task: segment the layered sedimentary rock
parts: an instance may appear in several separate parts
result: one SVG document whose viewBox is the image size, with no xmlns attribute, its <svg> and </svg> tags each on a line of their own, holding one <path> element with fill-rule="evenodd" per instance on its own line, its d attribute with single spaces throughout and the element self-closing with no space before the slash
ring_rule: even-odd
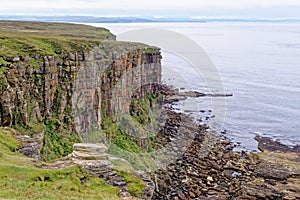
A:
<svg viewBox="0 0 300 200">
<path fill-rule="evenodd" d="M 114 45 L 101 45 L 93 51 L 89 52 L 84 55 L 85 60 L 82 63 L 76 76 L 72 99 L 76 126 L 76 132 L 83 133 L 87 133 L 92 130 L 99 129 L 103 117 L 108 117 L 115 116 L 121 113 L 128 112 L 133 92 L 143 96 L 147 93 L 151 93 L 154 89 L 151 84 L 156 83 L 160 83 L 161 79 L 161 66 L 160 62 L 161 56 L 158 49 L 151 51 L 140 46 L 136 46 L 132 47 L 127 44 L 116 51 Z"/>
<path fill-rule="evenodd" d="M 17 124 L 29 124 L 33 121 L 41 121 L 55 117 L 63 124 L 67 124 L 70 128 L 70 131 L 76 131 L 78 133 L 86 133 L 94 129 L 100 128 L 101 121 L 104 114 L 110 116 L 114 115 L 120 111 L 128 110 L 129 108 L 131 91 L 130 86 L 134 84 L 141 87 L 145 83 L 160 82 L 160 75 L 161 71 L 160 60 L 160 53 L 158 49 L 147 50 L 145 46 L 141 45 L 131 45 L 127 43 L 121 43 L 111 44 L 110 43 L 97 45 L 93 50 L 81 52 L 65 52 L 57 50 L 59 57 L 44 55 L 43 60 L 36 69 L 31 63 L 29 56 L 17 56 L 12 60 L 10 64 L 6 64 L 7 72 L 2 75 L 1 96 L 0 105 L 1 111 L 1 126 L 11 126 Z M 139 91 L 142 96 L 147 91 Z M 70 125 L 75 125 L 74 130 Z"/>
<path fill-rule="evenodd" d="M 105 180 L 109 184 L 118 187 L 120 190 L 120 196 L 127 198 L 132 197 L 128 191 L 128 184 L 122 176 L 118 175 L 117 171 L 112 163 L 122 163 L 122 165 L 129 166 L 129 163 L 125 160 L 118 158 L 106 153 L 107 149 L 105 145 L 101 144 L 75 143 L 73 152 L 69 156 L 73 163 L 81 165 L 85 169 L 90 173 Z M 142 173 L 139 174 L 131 172 L 133 176 L 140 177 L 146 183 L 145 190 L 143 195 L 143 199 L 151 199 L 153 194 L 154 186 L 153 182 L 151 181 L 149 177 Z"/>
</svg>

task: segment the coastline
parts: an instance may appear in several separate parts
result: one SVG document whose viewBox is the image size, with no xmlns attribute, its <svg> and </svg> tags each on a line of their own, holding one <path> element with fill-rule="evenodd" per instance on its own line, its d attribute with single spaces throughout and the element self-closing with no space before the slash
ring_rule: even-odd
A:
<svg viewBox="0 0 300 200">
<path fill-rule="evenodd" d="M 173 127 L 180 126 L 186 126 L 197 128 L 197 130 L 190 145 L 180 158 L 170 164 L 164 169 L 160 169 L 151 176 L 156 178 L 157 186 L 154 195 L 154 199 L 255 199 L 300 199 L 300 150 L 298 145 L 292 148 L 266 137 L 257 137 L 259 152 L 254 152 L 248 153 L 244 151 L 235 151 L 233 143 L 225 137 L 220 135 L 212 139 L 207 131 L 208 127 L 204 125 L 192 125 L 192 119 L 183 114 L 173 112 L 173 116 L 184 120 L 182 122 L 178 121 Z M 166 135 L 162 136 L 172 141 L 172 136 Z M 172 96 L 175 92 L 172 90 L 166 93 Z M 170 103 L 168 99 L 166 103 Z M 208 139 L 210 141 L 205 144 Z"/>
<path fill-rule="evenodd" d="M 74 195 L 79 198 L 87 193 L 95 199 L 105 193 L 111 199 L 121 198 L 152 199 L 300 199 L 300 146 L 291 148 L 268 138 L 258 137 L 260 152 L 234 151 L 235 146 L 226 136 L 213 132 L 207 125 L 194 123 L 193 119 L 184 113 L 178 113 L 172 107 L 172 103 L 188 97 L 199 98 L 213 95 L 190 91 L 181 93 L 176 89 L 161 84 L 149 86 L 149 90 L 143 88 L 134 93 L 130 100 L 120 98 L 123 91 L 128 89 L 134 79 L 132 68 L 138 68 L 135 74 L 139 77 L 154 77 L 160 84 L 161 57 L 159 48 L 150 48 L 142 44 L 108 41 L 102 42 L 103 38 L 114 40 L 114 36 L 108 30 L 102 29 L 90 30 L 91 37 L 98 36 L 102 40 L 94 41 L 81 37 L 87 27 L 79 26 L 80 41 L 76 35 L 66 37 L 58 33 L 54 39 L 47 38 L 50 30 L 45 29 L 47 35 L 38 39 L 31 33 L 16 42 L 17 34 L 7 36 L 5 31 L 3 38 L 4 44 L 9 45 L 8 51 L 3 51 L 0 64 L 1 70 L 1 123 L 6 128 L 0 128 L 0 159 L 4 161 L 0 163 L 1 173 L 0 186 L 11 190 L 7 193 L 0 191 L 0 197 L 14 197 L 26 193 L 26 198 L 40 198 L 44 189 L 53 200 L 62 194 L 49 194 L 54 190 L 63 190 L 63 197 Z M 83 124 L 75 124 L 70 100 L 73 94 L 71 88 L 75 80 L 81 80 L 81 92 L 86 95 L 83 103 L 77 99 L 75 106 L 89 104 L 91 109 L 77 120 Z M 91 126 L 97 124 L 97 130 L 104 130 L 104 138 L 91 138 L 91 143 L 85 143 L 74 135 L 75 125 L 79 126 L 78 134 L 89 132 Z M 125 124 L 135 128 L 128 132 L 122 131 L 114 117 L 121 117 L 116 114 L 124 110 L 129 112 L 133 124 L 128 123 L 125 117 Z M 148 127 L 151 120 L 156 120 L 159 131 L 148 138 L 143 135 L 130 135 Z M 96 109 L 100 111 L 95 114 L 98 124 L 87 115 Z M 152 63 L 150 70 L 138 70 L 143 67 L 143 63 Z M 27 53 L 28 49 L 24 48 L 24 42 L 35 51 L 34 55 Z M 97 75 L 102 79 L 97 79 L 102 88 L 95 88 L 94 80 Z M 77 70 L 81 67 L 85 69 L 85 73 L 78 77 Z M 155 107 L 160 111 L 162 117 L 150 110 Z M 83 50 L 78 41 L 87 44 L 88 49 Z M 117 146 L 121 153 L 112 150 L 110 144 Z M 65 52 L 58 48 L 59 44 L 66 44 Z M 124 82 L 118 87 L 114 88 L 122 76 Z M 98 69 L 97 73 L 91 74 L 89 68 Z M 120 57 L 117 51 L 126 52 Z M 22 55 L 15 56 L 15 49 Z M 101 71 L 108 64 L 109 69 Z M 29 108 L 27 102 L 34 103 Z M 99 50 L 93 49 L 96 43 Z M 46 45 L 47 49 L 39 48 Z M 23 188 L 18 192 L 17 187 Z M 54 24 L 59 27 L 63 24 Z M 120 156 L 125 152 L 125 157 Z"/>
</svg>

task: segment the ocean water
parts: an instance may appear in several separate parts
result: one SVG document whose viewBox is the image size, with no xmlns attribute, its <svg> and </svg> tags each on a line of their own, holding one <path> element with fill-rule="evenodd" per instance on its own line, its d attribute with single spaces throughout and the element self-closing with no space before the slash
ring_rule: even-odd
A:
<svg viewBox="0 0 300 200">
<path fill-rule="evenodd" d="M 165 28 L 183 34 L 191 39 L 204 49 L 215 65 L 221 77 L 226 93 L 234 93 L 233 97 L 226 98 L 226 117 L 223 127 L 226 131 L 226 135 L 234 141 L 241 141 L 241 148 L 255 150 L 257 144 L 253 137 L 257 135 L 267 136 L 286 144 L 291 145 L 300 144 L 300 24 L 268 23 L 132 23 L 128 24 L 89 24 L 108 28 L 116 35 L 128 31 L 143 28 Z M 167 51 L 163 51 L 163 82 L 183 88 L 196 90 L 207 93 L 207 88 L 204 80 L 193 72 L 193 66 L 181 58 Z M 205 111 L 204 115 L 214 115 L 214 111 L 210 112 L 211 106 L 211 98 L 188 99 L 178 104 L 178 109 L 194 112 L 197 118 L 203 116 L 198 112 L 199 108 Z M 199 106 L 195 109 L 195 102 Z"/>
</svg>

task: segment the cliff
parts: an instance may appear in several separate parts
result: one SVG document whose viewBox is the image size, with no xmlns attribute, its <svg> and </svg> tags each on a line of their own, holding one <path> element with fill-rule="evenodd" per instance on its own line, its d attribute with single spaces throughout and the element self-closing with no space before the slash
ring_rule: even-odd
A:
<svg viewBox="0 0 300 200">
<path fill-rule="evenodd" d="M 104 118 L 114 116 L 129 109 L 132 93 L 142 97 L 156 89 L 150 83 L 160 83 L 161 69 L 160 61 L 161 57 L 159 49 L 141 44 L 114 41 L 115 36 L 105 29 L 81 25 L 53 23 L 19 22 L 2 21 L 0 25 L 0 42 L 1 46 L 0 53 L 0 126 L 12 127 L 31 137 L 38 142 L 38 149 L 42 154 L 43 159 L 49 160 L 71 153 L 73 143 L 92 131 L 100 129 Z M 140 86 L 147 85 L 147 87 L 138 87 L 133 90 L 132 85 Z"/>
</svg>

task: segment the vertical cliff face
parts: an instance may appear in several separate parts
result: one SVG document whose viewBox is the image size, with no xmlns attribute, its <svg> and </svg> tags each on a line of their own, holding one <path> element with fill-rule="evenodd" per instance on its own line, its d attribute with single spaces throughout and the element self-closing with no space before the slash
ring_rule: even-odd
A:
<svg viewBox="0 0 300 200">
<path fill-rule="evenodd" d="M 101 86 L 102 98 L 105 110 L 104 114 L 107 116 L 117 116 L 123 113 L 129 113 L 130 104 L 132 98 L 141 98 L 145 97 L 149 93 L 155 93 L 157 88 L 155 86 L 161 82 L 161 65 L 160 61 L 161 57 L 159 52 L 157 51 L 150 52 L 146 50 L 135 50 L 114 60 L 112 64 L 108 68 L 105 72 L 104 76 L 102 76 L 102 84 Z"/>
<path fill-rule="evenodd" d="M 31 122 L 41 122 L 52 117 L 56 117 L 64 122 L 70 122 L 67 118 L 71 113 L 71 109 L 67 107 L 71 105 L 69 100 L 70 100 L 72 93 L 71 89 L 73 80 L 73 74 L 76 73 L 76 66 L 66 65 L 67 56 L 64 62 L 59 61 L 58 57 L 50 56 L 44 56 L 42 61 L 38 67 L 35 67 L 30 61 L 30 57 L 26 56 L 26 57 L 19 56 L 14 58 L 11 64 L 6 64 L 7 71 L 2 74 L 2 83 L 1 99 L 0 103 L 1 107 L 1 126 L 10 126 L 19 124 L 24 125 L 30 125 Z"/>
<path fill-rule="evenodd" d="M 73 52 L 67 52 L 56 49 L 57 56 L 41 55 L 21 56 L 16 56 L 12 59 L 4 58 L 6 64 L 0 67 L 6 71 L 1 73 L 0 108 L 1 126 L 16 126 L 29 127 L 33 134 L 42 132 L 37 127 L 43 129 L 45 121 L 54 120 L 56 128 L 69 134 L 73 132 L 82 134 L 86 134 L 91 131 L 99 129 L 104 116 L 113 116 L 129 110 L 130 100 L 133 92 L 137 93 L 141 96 L 154 90 L 150 83 L 160 83 L 161 69 L 160 61 L 161 57 L 159 49 L 153 48 L 149 48 L 143 45 L 126 43 L 104 43 L 95 46 L 93 50 Z M 41 62 L 36 65 L 41 56 L 43 56 Z M 147 84 L 149 87 L 139 87 Z"/>
<path fill-rule="evenodd" d="M 118 115 L 120 113 L 129 112 L 131 97 L 133 85 L 142 86 L 147 83 L 160 83 L 161 79 L 161 66 L 160 62 L 161 56 L 159 50 L 151 48 L 151 52 L 146 48 L 141 48 L 141 46 L 135 46 L 131 47 L 126 44 L 117 49 L 111 45 L 100 45 L 92 51 L 84 53 L 84 58 L 83 62 L 79 63 L 80 67 L 78 69 L 74 83 L 72 99 L 72 105 L 76 132 L 83 134 L 87 134 L 91 131 L 96 130 L 101 128 L 101 124 L 103 117 L 109 117 Z M 150 93 L 154 88 L 148 87 L 139 93 L 142 95 L 146 93 L 146 89 Z"/>
</svg>

